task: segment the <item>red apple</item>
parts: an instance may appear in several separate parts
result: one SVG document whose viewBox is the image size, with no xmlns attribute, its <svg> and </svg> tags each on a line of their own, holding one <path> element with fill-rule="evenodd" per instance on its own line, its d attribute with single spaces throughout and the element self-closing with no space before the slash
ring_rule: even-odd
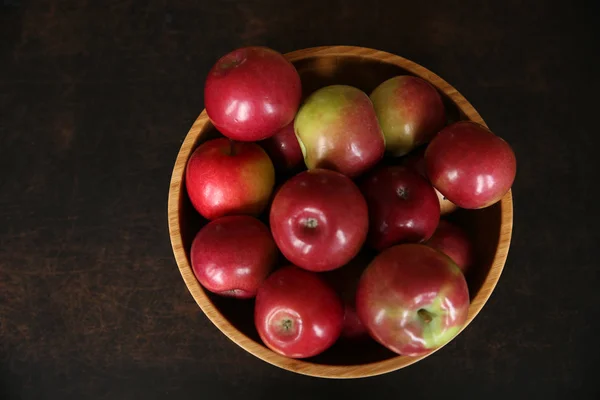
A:
<svg viewBox="0 0 600 400">
<path fill-rule="evenodd" d="M 399 354 L 410 356 L 417 356 L 425 354 L 446 344 L 459 333 L 466 321 L 469 307 L 469 295 L 466 281 L 460 270 L 452 260 L 440 252 L 422 244 L 404 244 L 392 247 L 379 254 L 367 268 L 359 283 L 356 302 L 358 315 L 367 328 L 372 337 L 389 349 Z"/>
<path fill-rule="evenodd" d="M 426 173 L 424 157 L 425 152 L 425 148 L 421 148 L 412 152 L 404 158 L 403 165 L 414 170 L 427 180 L 428 178 Z M 440 204 L 440 214 L 445 215 L 455 211 L 458 207 L 444 196 L 436 189 L 434 188 Z"/>
<path fill-rule="evenodd" d="M 272 350 L 287 357 L 296 358 L 307 358 L 318 354 L 324 351 L 336 342 L 342 330 L 343 312 L 342 303 L 332 288 L 317 274 L 291 266 L 287 266 L 272 273 L 259 289 L 256 297 L 255 310 L 255 324 L 260 337 L 265 344 Z"/>
<path fill-rule="evenodd" d="M 192 154 L 188 162 L 186 172 L 186 186 L 189 197 L 193 205 L 200 214 L 210 220 L 229 214 L 241 214 L 258 215 L 263 211 L 269 200 L 275 181 L 275 174 L 273 164 L 263 149 L 258 145 L 254 143 L 233 142 L 225 138 L 218 138 L 203 143 Z"/>
<path fill-rule="evenodd" d="M 303 155 L 294 131 L 294 123 L 292 122 L 284 127 L 274 135 L 269 138 L 264 140 L 260 143 L 270 157 L 277 171 L 293 171 L 304 165 Z"/>
<path fill-rule="evenodd" d="M 335 269 L 349 262 L 359 251 L 365 239 L 368 228 L 368 214 L 366 202 L 356 185 L 347 177 L 337 172 L 323 169 L 315 169 L 299 173 L 284 183 L 278 191 L 271 206 L 270 215 L 270 226 L 276 243 L 283 254 L 290 262 L 302 268 L 313 271 L 323 271 Z"/>
<path fill-rule="evenodd" d="M 415 172 L 403 166 L 388 166 L 377 169 L 367 176 L 360 186 L 368 205 L 370 223 L 369 232 L 367 240 L 370 246 L 379 251 L 398 243 L 407 242 L 421 242 L 429 239 L 434 232 L 440 219 L 440 207 L 438 199 L 432 186 L 422 177 Z"/>
<path fill-rule="evenodd" d="M 421 144 L 428 142 L 446 123 L 445 109 L 441 97 L 435 88 L 425 80 L 418 77 L 405 75 L 391 78 L 379 85 L 372 93 L 370 97 L 373 103 L 379 121 L 386 139 L 386 151 L 395 156 L 400 156 L 408 153 L 413 149 Z"/>
<path fill-rule="evenodd" d="M 362 251 L 347 264 L 342 267 L 324 273 L 323 277 L 339 295 L 344 305 L 344 320 L 341 337 L 354 340 L 360 340 L 369 338 L 368 332 L 357 315 L 355 302 L 356 298 L 356 290 L 361 276 L 372 258 L 366 252 Z"/>
<path fill-rule="evenodd" d="M 464 274 L 467 271 L 473 262 L 474 258 L 474 250 L 473 245 L 466 232 L 458 226 L 448 221 L 440 221 L 436 230 L 432 237 L 425 243 L 429 246 L 449 256 L 457 265 Z"/>
<path fill-rule="evenodd" d="M 232 139 L 242 141 L 255 141 L 268 138 L 292 121 L 299 107 L 301 96 L 301 85 L 300 78 L 294 66 L 280 53 L 265 47 L 245 47 L 233 51 L 219 59 L 209 72 L 205 85 L 204 94 L 206 112 L 217 129 L 226 136 Z"/>
<path fill-rule="evenodd" d="M 255 296 L 259 287 L 273 268 L 277 260 L 278 252 L 269 230 L 264 224 L 254 217 L 241 215 L 223 217 L 208 223 L 197 234 L 192 244 L 191 253 L 192 268 L 197 279 L 207 290 L 220 295 L 239 298 L 251 298 Z"/>
<path fill-rule="evenodd" d="M 342 85 L 334 85 L 321 88 L 308 97 L 298 112 L 295 122 L 295 129 L 304 157 L 306 166 L 310 169 L 319 168 L 325 168 L 335 170 L 351 177 L 356 177 L 371 168 L 382 159 L 385 149 L 384 137 L 376 117 L 375 111 L 369 97 L 362 91 L 354 87 Z"/>
<path fill-rule="evenodd" d="M 438 133 L 428 146 L 425 155 L 425 162 L 427 174 L 433 186 L 451 201 L 460 207 L 470 209 L 477 209 L 489 206 L 500 200 L 510 189 L 515 178 L 516 170 L 516 160 L 514 152 L 508 143 L 481 125 L 468 121 L 461 121 L 448 126 Z"/>
</svg>

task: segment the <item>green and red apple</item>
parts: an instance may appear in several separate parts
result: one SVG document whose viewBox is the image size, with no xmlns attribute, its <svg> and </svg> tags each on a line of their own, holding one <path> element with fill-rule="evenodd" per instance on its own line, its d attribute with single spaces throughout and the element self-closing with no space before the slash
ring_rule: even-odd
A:
<svg viewBox="0 0 600 400">
<path fill-rule="evenodd" d="M 429 142 L 438 131 L 443 128 L 446 122 L 445 108 L 440 95 L 432 85 L 423 79 L 413 76 L 404 75 L 394 77 L 383 82 L 374 90 L 370 96 L 386 141 L 386 151 L 394 156 L 403 156 L 420 145 Z"/>
<path fill-rule="evenodd" d="M 294 128 L 308 169 L 322 168 L 334 170 L 350 177 L 357 177 L 374 166 L 382 159 L 385 151 L 385 140 L 374 109 L 369 97 L 362 91 L 352 86 L 340 85 L 332 85 L 320 89 L 309 96 L 299 110 L 295 120 Z"/>
<path fill-rule="evenodd" d="M 359 283 L 356 300 L 357 313 L 373 338 L 389 349 L 401 355 L 416 356 L 425 354 L 446 344 L 458 334 L 466 322 L 470 302 L 467 284 L 461 271 L 451 258 L 440 252 L 423 244 L 404 244 L 391 247 L 376 256 L 364 272 Z"/>
<path fill-rule="evenodd" d="M 275 182 L 275 172 L 273 164 L 267 154 L 258 144 L 249 142 L 233 142 L 226 138 L 216 138 L 203 143 L 193 152 L 187 164 L 185 182 L 188 195 L 195 209 L 205 218 L 211 220 L 227 215 L 240 214 L 256 216 L 262 212 L 268 204 Z"/>
</svg>

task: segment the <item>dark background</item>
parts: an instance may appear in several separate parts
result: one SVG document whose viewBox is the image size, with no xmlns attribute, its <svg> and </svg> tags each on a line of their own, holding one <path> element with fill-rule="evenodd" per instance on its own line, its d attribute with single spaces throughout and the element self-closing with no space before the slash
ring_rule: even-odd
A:
<svg viewBox="0 0 600 400">
<path fill-rule="evenodd" d="M 288 1 L 78 0 L 46 1 L 2 0 L 0 19 L 0 399 L 97 399 L 330 398 L 334 395 L 355 398 L 438 398 L 451 394 L 469 399 L 516 398 L 593 398 L 600 395 L 593 367 L 598 361 L 598 262 L 591 250 L 597 242 L 598 207 L 592 193 L 600 169 L 594 143 L 598 135 L 598 54 L 600 47 L 597 6 L 590 2 L 561 3 L 514 1 Z M 440 352 L 406 369 L 373 378 L 351 381 L 333 381 L 300 376 L 275 368 L 246 353 L 221 334 L 200 311 L 183 283 L 172 255 L 167 230 L 166 207 L 170 174 L 180 143 L 203 106 L 203 80 L 217 58 L 234 48 L 251 44 L 267 45 L 283 52 L 319 45 L 344 44 L 371 47 L 402 55 L 427 67 L 451 83 L 477 108 L 492 130 L 512 143 L 518 158 L 518 174 L 514 186 L 515 228 L 507 265 L 498 286 L 484 310 L 466 330 Z"/>
</svg>

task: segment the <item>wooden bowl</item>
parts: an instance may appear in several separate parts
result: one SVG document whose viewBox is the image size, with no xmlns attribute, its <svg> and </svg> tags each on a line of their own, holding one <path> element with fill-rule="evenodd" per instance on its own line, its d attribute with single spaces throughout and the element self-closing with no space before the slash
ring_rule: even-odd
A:
<svg viewBox="0 0 600 400">
<path fill-rule="evenodd" d="M 197 281 L 190 265 L 189 250 L 194 236 L 205 222 L 192 207 L 185 192 L 184 172 L 188 159 L 198 144 L 218 135 L 204 110 L 190 129 L 182 145 L 176 160 L 170 185 L 168 205 L 169 230 L 174 255 L 183 279 L 194 299 L 209 319 L 230 339 L 244 349 L 262 360 L 287 370 L 306 375 L 333 378 L 356 378 L 376 375 L 403 368 L 428 356 L 413 357 L 399 356 L 373 342 L 361 345 L 351 344 L 340 341 L 321 355 L 305 360 L 290 359 L 273 352 L 262 344 L 253 323 L 253 302 L 220 297 L 204 290 Z M 346 84 L 355 86 L 369 93 L 384 80 L 400 74 L 411 74 L 426 79 L 438 89 L 444 99 L 450 120 L 470 120 L 485 125 L 483 119 L 468 101 L 455 89 L 442 79 L 422 66 L 396 55 L 367 48 L 336 46 L 311 48 L 287 53 L 286 57 L 295 65 L 302 79 L 304 97 L 322 86 L 334 84 Z M 512 196 L 509 191 L 496 205 L 480 210 L 459 210 L 449 216 L 470 232 L 475 242 L 477 261 L 467 278 L 471 295 L 467 326 L 480 311 L 496 286 L 506 260 L 511 238 L 513 215 Z"/>
</svg>

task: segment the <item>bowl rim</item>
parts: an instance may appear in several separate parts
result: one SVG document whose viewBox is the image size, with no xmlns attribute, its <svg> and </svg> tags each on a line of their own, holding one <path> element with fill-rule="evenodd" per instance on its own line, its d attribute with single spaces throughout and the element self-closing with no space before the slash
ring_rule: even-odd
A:
<svg viewBox="0 0 600 400">
<path fill-rule="evenodd" d="M 225 336 L 251 354 L 268 363 L 286 370 L 309 376 L 327 378 L 357 378 L 379 375 L 406 367 L 440 350 L 442 346 L 422 356 L 412 357 L 399 355 L 389 359 L 365 364 L 351 365 L 331 365 L 317 364 L 301 359 L 291 359 L 275 353 L 262 344 L 248 337 L 231 324 L 214 305 L 195 277 L 181 237 L 179 207 L 184 193 L 182 189 L 186 164 L 202 132 L 203 127 L 210 122 L 205 110 L 203 110 L 187 133 L 176 158 L 170 183 L 168 199 L 168 222 L 171 245 L 178 268 L 189 291 L 196 302 L 209 319 Z M 352 46 L 321 46 L 293 51 L 284 55 L 291 62 L 322 56 L 328 57 L 349 56 L 366 58 L 396 65 L 428 81 L 455 103 L 458 109 L 470 120 L 487 127 L 485 121 L 470 103 L 453 87 L 440 77 L 419 64 L 394 54 L 369 48 Z M 481 310 L 491 295 L 502 273 L 508 254 L 512 234 L 513 220 L 512 190 L 500 200 L 500 229 L 498 242 L 490 270 L 485 278 L 479 291 L 471 301 L 467 320 L 459 333 L 467 327 Z"/>
</svg>

